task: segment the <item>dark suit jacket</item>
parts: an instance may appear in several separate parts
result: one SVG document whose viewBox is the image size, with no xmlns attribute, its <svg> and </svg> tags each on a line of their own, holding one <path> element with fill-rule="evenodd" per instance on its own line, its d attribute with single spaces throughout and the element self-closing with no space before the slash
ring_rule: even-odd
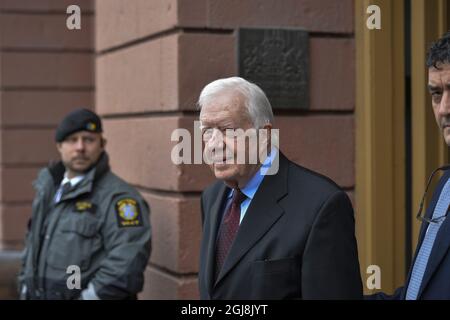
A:
<svg viewBox="0 0 450 320">
<path fill-rule="evenodd" d="M 230 190 L 223 182 L 218 181 L 204 191 L 201 197 L 203 229 L 200 258 L 199 285 L 201 299 L 353 299 L 362 298 L 362 289 L 354 227 L 354 218 L 351 203 L 345 192 L 329 179 L 295 164 L 287 159 L 280 153 L 278 173 L 264 178 L 250 205 L 242 222 L 230 251 L 216 282 L 214 282 L 215 243 L 226 196 Z"/>
<path fill-rule="evenodd" d="M 450 299 L 450 214 L 442 224 L 437 234 L 425 271 L 420 289 L 418 294 L 417 299 Z M 442 190 L 446 182 L 450 177 L 450 170 L 447 170 L 440 180 L 433 194 L 431 202 L 426 211 L 425 217 L 431 218 Z M 383 293 L 378 293 L 369 297 L 369 299 L 405 300 L 407 285 L 397 289 L 394 294 L 390 296 Z M 419 235 L 419 239 L 414 258 L 405 284 L 409 284 L 411 274 L 415 261 L 429 224 L 427 223 L 422 223 Z"/>
</svg>

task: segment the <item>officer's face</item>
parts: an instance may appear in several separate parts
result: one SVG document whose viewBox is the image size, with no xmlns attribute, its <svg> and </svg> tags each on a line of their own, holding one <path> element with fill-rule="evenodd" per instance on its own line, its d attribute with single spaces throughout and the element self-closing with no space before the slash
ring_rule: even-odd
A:
<svg viewBox="0 0 450 320">
<path fill-rule="evenodd" d="M 450 66 L 449 62 L 444 64 L 438 64 L 438 69 L 433 67 L 429 68 L 429 82 L 428 86 L 432 99 L 433 111 L 438 125 L 443 135 L 445 141 L 448 146 L 450 146 Z"/>
<path fill-rule="evenodd" d="M 205 144 L 206 153 L 221 149 L 222 153 L 216 154 L 212 157 L 210 167 L 216 178 L 222 180 L 229 186 L 233 188 L 243 188 L 258 169 L 259 165 L 255 164 L 249 163 L 248 158 L 249 153 L 256 152 L 253 146 L 249 146 L 248 141 L 244 143 L 237 143 L 237 137 L 230 137 L 225 134 L 227 130 L 235 129 L 240 129 L 245 130 L 254 128 L 244 103 L 244 98 L 242 95 L 227 91 L 219 94 L 204 105 L 201 110 L 200 118 L 203 135 L 203 140 Z M 239 163 L 237 153 L 245 154 L 245 163 Z"/>
<path fill-rule="evenodd" d="M 57 147 L 67 171 L 69 178 L 83 173 L 96 163 L 104 149 L 105 141 L 100 133 L 94 133 L 86 131 L 80 131 L 69 136 L 62 142 L 57 144 Z"/>
</svg>

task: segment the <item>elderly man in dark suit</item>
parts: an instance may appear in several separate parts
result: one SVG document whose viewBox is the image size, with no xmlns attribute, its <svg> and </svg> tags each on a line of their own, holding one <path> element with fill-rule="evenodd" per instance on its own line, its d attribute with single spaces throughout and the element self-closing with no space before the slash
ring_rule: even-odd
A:
<svg viewBox="0 0 450 320">
<path fill-rule="evenodd" d="M 207 157 L 211 168 L 218 181 L 204 191 L 201 198 L 203 229 L 200 260 L 199 283 L 201 299 L 362 299 L 362 290 L 354 226 L 354 218 L 351 203 L 345 192 L 329 179 L 289 161 L 277 148 L 277 140 L 272 137 L 273 112 L 265 93 L 257 86 L 239 77 L 215 80 L 202 90 L 199 100 L 201 129 Z M 247 133 L 253 129 L 264 129 L 267 134 L 256 131 L 257 146 Z M 261 161 L 249 161 L 256 154 Z M 244 144 L 238 141 L 243 138 Z"/>
</svg>

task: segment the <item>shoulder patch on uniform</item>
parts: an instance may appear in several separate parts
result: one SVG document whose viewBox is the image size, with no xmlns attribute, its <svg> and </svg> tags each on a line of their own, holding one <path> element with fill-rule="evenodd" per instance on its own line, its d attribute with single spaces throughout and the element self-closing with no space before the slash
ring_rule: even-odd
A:
<svg viewBox="0 0 450 320">
<path fill-rule="evenodd" d="M 142 225 L 141 214 L 140 215 L 139 205 L 135 199 L 129 198 L 125 198 L 120 200 L 116 204 L 116 213 L 119 227 L 134 227 Z"/>
</svg>

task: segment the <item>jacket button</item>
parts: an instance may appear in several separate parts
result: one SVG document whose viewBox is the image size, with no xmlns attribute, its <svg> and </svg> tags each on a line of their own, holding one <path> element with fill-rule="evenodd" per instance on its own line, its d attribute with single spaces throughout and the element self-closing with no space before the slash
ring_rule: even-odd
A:
<svg viewBox="0 0 450 320">
<path fill-rule="evenodd" d="M 45 235 L 45 239 L 47 240 L 51 238 L 50 237 L 47 233 L 47 235 Z"/>
</svg>

